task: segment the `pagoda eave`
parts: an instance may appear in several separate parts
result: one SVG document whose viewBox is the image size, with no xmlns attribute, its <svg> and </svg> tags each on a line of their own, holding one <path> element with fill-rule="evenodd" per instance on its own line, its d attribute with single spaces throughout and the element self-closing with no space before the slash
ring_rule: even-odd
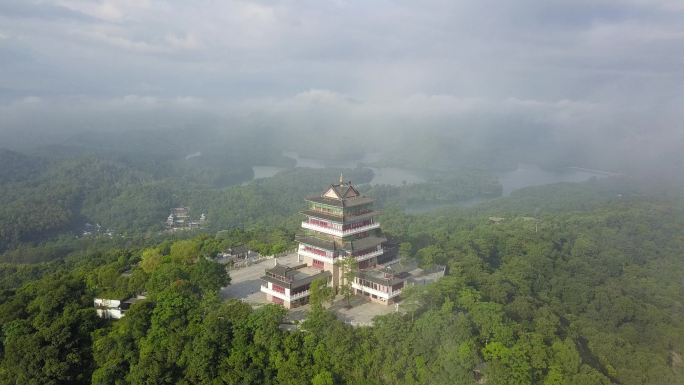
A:
<svg viewBox="0 0 684 385">
<path fill-rule="evenodd" d="M 357 221 L 371 218 L 377 216 L 381 214 L 381 212 L 376 210 L 371 211 L 357 215 L 340 217 L 340 216 L 333 215 L 314 210 L 304 210 L 299 212 L 308 217 L 327 220 L 332 222 L 344 224 L 345 223 Z"/>
<path fill-rule="evenodd" d="M 344 200 L 335 199 L 317 196 L 306 197 L 306 201 L 337 207 L 352 207 L 374 203 L 374 199 L 366 197 L 362 197 Z"/>
</svg>

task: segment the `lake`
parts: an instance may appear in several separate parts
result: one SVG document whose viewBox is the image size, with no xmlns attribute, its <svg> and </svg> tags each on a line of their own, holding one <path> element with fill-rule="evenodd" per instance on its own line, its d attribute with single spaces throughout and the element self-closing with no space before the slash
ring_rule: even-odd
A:
<svg viewBox="0 0 684 385">
<path fill-rule="evenodd" d="M 570 167 L 557 171 L 548 171 L 543 169 L 536 165 L 530 164 L 519 164 L 515 170 L 499 173 L 497 177 L 502 186 L 502 196 L 508 196 L 514 191 L 527 187 L 544 185 L 565 182 L 573 182 L 577 183 L 587 181 L 594 177 L 599 178 L 610 176 L 616 176 L 621 174 L 600 170 L 594 170 L 575 167 Z M 418 214 L 456 206 L 461 207 L 471 207 L 495 198 L 477 197 L 462 201 L 451 203 L 440 203 L 418 204 L 405 208 L 405 212 L 412 214 Z"/>
<path fill-rule="evenodd" d="M 298 153 L 294 152 L 284 152 L 283 155 L 291 158 L 296 161 L 295 167 L 322 168 L 353 168 L 362 167 L 367 164 L 379 161 L 381 158 L 381 153 L 367 153 L 362 159 L 356 160 L 334 161 L 329 161 L 313 158 L 300 157 Z M 400 185 L 425 182 L 425 179 L 420 176 L 416 173 L 410 170 L 396 167 L 369 167 L 374 173 L 374 177 L 369 183 L 373 185 L 382 184 L 400 186 Z"/>
<path fill-rule="evenodd" d="M 267 166 L 254 166 L 252 167 L 254 174 L 253 180 L 272 177 L 281 171 L 285 170 L 287 169 L 283 167 Z"/>
<path fill-rule="evenodd" d="M 502 192 L 503 196 L 508 196 L 512 192 L 519 189 L 527 187 L 564 182 L 583 182 L 595 177 L 600 178 L 616 174 L 599 170 L 592 170 L 573 167 L 568 168 L 557 171 L 548 171 L 543 169 L 536 165 L 530 164 L 519 164 L 515 170 L 499 174 L 497 177 L 503 188 Z"/>
<path fill-rule="evenodd" d="M 533 164 L 520 163 L 515 170 L 499 173 L 497 177 L 502 186 L 502 196 L 508 196 L 513 191 L 527 187 L 564 182 L 583 182 L 595 177 L 600 178 L 608 176 L 619 175 L 607 171 L 570 167 L 557 171 L 550 171 Z M 296 163 L 294 167 L 301 167 L 321 169 L 326 168 L 353 168 L 362 167 L 370 163 L 379 161 L 382 156 L 378 153 L 369 153 L 360 159 L 339 161 L 302 157 L 297 152 L 283 152 L 284 156 L 294 159 Z M 374 177 L 369 183 L 375 185 L 382 184 L 398 186 L 406 184 L 422 183 L 426 180 L 415 172 L 409 169 L 394 167 L 369 167 L 374 173 Z M 282 171 L 287 169 L 283 167 L 267 166 L 253 166 L 254 174 L 254 179 L 269 178 Z M 486 200 L 486 198 L 475 198 L 454 204 L 466 207 L 475 205 Z M 435 206 L 420 207 L 412 208 L 418 211 L 430 210 L 445 206 L 445 204 L 439 204 Z"/>
</svg>

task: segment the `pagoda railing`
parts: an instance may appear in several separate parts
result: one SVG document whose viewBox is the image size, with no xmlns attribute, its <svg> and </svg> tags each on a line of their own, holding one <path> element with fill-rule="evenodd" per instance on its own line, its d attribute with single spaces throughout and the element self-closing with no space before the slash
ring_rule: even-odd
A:
<svg viewBox="0 0 684 385">
<path fill-rule="evenodd" d="M 298 252 L 299 255 L 305 256 L 328 263 L 332 264 L 335 263 L 335 262 L 337 258 L 333 255 L 329 255 L 323 256 L 316 253 L 314 253 L 308 250 L 300 245 Z"/>
<path fill-rule="evenodd" d="M 307 222 L 302 222 L 302 228 L 321 232 L 327 234 L 335 236 L 342 237 L 352 235 L 379 228 L 380 224 L 376 222 L 367 225 L 346 230 L 341 230 L 330 227 L 320 225 Z"/>
</svg>

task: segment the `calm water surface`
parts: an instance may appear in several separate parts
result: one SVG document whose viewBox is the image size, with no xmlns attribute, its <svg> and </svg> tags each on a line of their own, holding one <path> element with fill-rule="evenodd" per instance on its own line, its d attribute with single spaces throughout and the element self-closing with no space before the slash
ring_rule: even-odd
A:
<svg viewBox="0 0 684 385">
<path fill-rule="evenodd" d="M 558 171 L 549 171 L 541 169 L 540 167 L 532 164 L 519 164 L 516 170 L 511 171 L 498 175 L 499 182 L 503 185 L 503 196 L 507 196 L 514 191 L 525 187 L 543 185 L 564 182 L 583 182 L 595 177 L 600 178 L 613 174 L 608 172 L 597 170 L 591 170 L 576 168 L 568 168 Z"/>
<path fill-rule="evenodd" d="M 357 160 L 335 161 L 329 161 L 313 158 L 301 158 L 297 152 L 285 152 L 282 154 L 296 160 L 296 167 L 321 168 L 331 167 L 332 168 L 354 168 L 362 166 L 366 164 L 379 161 L 382 156 L 378 153 L 368 153 L 361 159 Z M 400 186 L 400 185 L 425 182 L 425 179 L 421 177 L 413 171 L 406 169 L 394 167 L 369 167 L 374 172 L 374 176 L 370 183 L 374 185 L 381 184 Z"/>
<path fill-rule="evenodd" d="M 505 172 L 497 175 L 499 181 L 502 185 L 502 196 L 508 196 L 513 191 L 531 186 L 536 186 L 564 182 L 583 182 L 595 177 L 600 178 L 615 174 L 599 170 L 591 170 L 571 167 L 558 171 L 551 171 L 545 170 L 534 164 L 521 164 L 514 170 Z M 360 160 L 332 161 L 302 157 L 297 152 L 283 152 L 284 155 L 296 161 L 295 167 L 303 167 L 320 169 L 329 167 L 334 168 L 355 168 L 381 160 L 381 153 L 368 153 Z M 400 186 L 406 184 L 423 183 L 425 179 L 412 170 L 395 167 L 369 167 L 375 174 L 370 184 L 382 184 Z M 254 179 L 266 178 L 271 177 L 287 168 L 270 166 L 254 166 Z M 428 211 L 448 206 L 444 204 L 437 204 L 423 207 L 408 208 L 408 210 L 417 212 Z M 473 198 L 456 204 L 465 207 L 473 206 L 486 200 L 486 198 Z"/>
</svg>

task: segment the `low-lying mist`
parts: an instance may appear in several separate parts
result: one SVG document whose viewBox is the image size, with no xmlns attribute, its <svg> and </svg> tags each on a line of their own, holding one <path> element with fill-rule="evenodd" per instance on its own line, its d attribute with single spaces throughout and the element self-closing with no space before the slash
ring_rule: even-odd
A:
<svg viewBox="0 0 684 385">
<path fill-rule="evenodd" d="M 0 146 L 21 151 L 58 153 L 60 147 L 65 156 L 83 153 L 109 154 L 142 153 L 170 159 L 182 159 L 191 154 L 228 153 L 247 146 L 255 152 L 272 154 L 274 166 L 283 160 L 278 156 L 284 151 L 295 151 L 303 157 L 340 160 L 360 160 L 368 153 L 379 154 L 381 164 L 423 169 L 476 168 L 499 170 L 515 168 L 518 163 L 530 163 L 549 169 L 573 166 L 606 170 L 630 175 L 653 174 L 677 177 L 683 162 L 684 134 L 675 128 L 678 124 L 655 120 L 647 125 L 642 117 L 621 116 L 618 112 L 604 111 L 597 106 L 562 101 L 551 105 L 519 100 L 506 100 L 496 104 L 475 100 L 460 100 L 448 97 L 421 97 L 392 104 L 375 104 L 347 99 L 330 93 L 311 91 L 279 106 L 267 105 L 223 108 L 209 103 L 189 106 L 173 100 L 140 100 L 132 98 L 118 104 L 95 104 L 91 101 L 83 109 L 83 100 L 68 104 L 41 100 L 27 101 L 2 107 L 3 121 L 0 131 Z"/>
</svg>

